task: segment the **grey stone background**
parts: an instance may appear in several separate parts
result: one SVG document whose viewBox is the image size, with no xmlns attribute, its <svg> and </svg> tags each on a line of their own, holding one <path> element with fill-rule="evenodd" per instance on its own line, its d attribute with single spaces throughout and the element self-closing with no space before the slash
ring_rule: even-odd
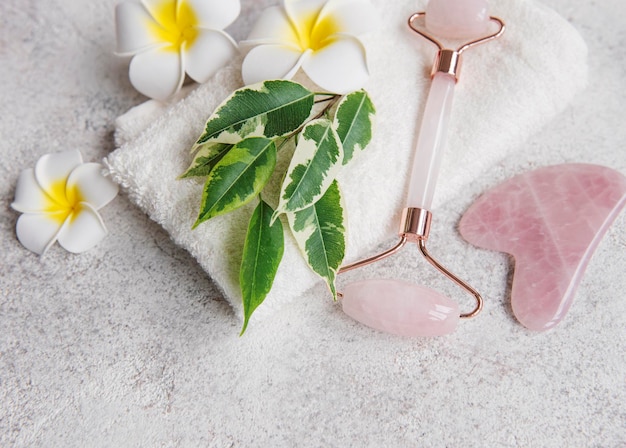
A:
<svg viewBox="0 0 626 448">
<path fill-rule="evenodd" d="M 483 190 L 527 169 L 554 163 L 587 162 L 608 165 L 626 175 L 626 57 L 626 6 L 618 0 L 599 2 L 545 1 L 579 30 L 589 45 L 590 85 L 565 112 L 528 140 L 526 147 L 479 178 L 468 193 L 446 205 L 438 214 L 439 231 L 431 241 L 432 252 L 450 254 L 446 261 L 465 260 L 464 275 L 475 280 L 488 301 L 481 318 L 462 323 L 456 334 L 441 339 L 401 339 L 375 332 L 351 322 L 325 295 L 320 285 L 270 319 L 250 329 L 244 338 L 238 338 L 239 322 L 210 280 L 189 255 L 170 241 L 167 234 L 121 196 L 101 212 L 111 234 L 92 251 L 74 256 L 55 246 L 41 259 L 25 250 L 14 237 L 17 215 L 10 208 L 18 173 L 46 153 L 77 147 L 88 161 L 97 161 L 113 150 L 113 119 L 144 100 L 128 83 L 127 61 L 114 57 L 113 0 L 98 2 L 3 0 L 0 9 L 0 196 L 2 202 L 0 220 L 0 446 L 163 446 L 258 447 L 281 446 L 451 446 L 624 446 L 626 442 L 626 343 L 625 324 L 626 215 L 622 213 L 604 238 L 586 272 L 569 315 L 553 332 L 534 334 L 517 325 L 507 305 L 512 263 L 508 256 L 467 248 L 454 229 L 463 211 Z M 417 259 L 410 251 L 371 270 L 371 275 L 416 277 Z M 244 14 L 232 32 L 238 39 L 266 2 L 243 0 Z M 422 279 L 438 285 L 435 276 Z"/>
</svg>

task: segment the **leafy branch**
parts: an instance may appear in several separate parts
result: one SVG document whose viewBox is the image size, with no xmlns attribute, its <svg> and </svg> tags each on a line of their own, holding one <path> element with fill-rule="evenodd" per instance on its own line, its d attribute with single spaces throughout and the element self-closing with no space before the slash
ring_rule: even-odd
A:
<svg viewBox="0 0 626 448">
<path fill-rule="evenodd" d="M 193 161 L 180 178 L 206 177 L 198 216 L 193 228 L 212 218 L 233 211 L 255 200 L 258 204 L 250 219 L 245 242 L 240 271 L 240 285 L 244 310 L 243 334 L 253 313 L 269 294 L 282 258 L 284 246 L 283 225 L 278 218 L 285 214 L 290 229 L 309 267 L 326 282 L 332 294 L 336 298 L 335 277 L 345 255 L 345 214 L 340 190 L 336 177 L 341 168 L 370 143 L 375 109 L 367 93 L 361 90 L 342 96 L 330 93 L 314 93 L 294 81 L 271 80 L 237 90 L 222 103 L 209 118 L 201 135 L 192 149 Z M 295 140 L 296 146 L 277 198 L 269 198 L 265 188 L 276 168 L 277 153 L 286 143 Z M 278 204 L 275 211 L 267 202 Z"/>
</svg>

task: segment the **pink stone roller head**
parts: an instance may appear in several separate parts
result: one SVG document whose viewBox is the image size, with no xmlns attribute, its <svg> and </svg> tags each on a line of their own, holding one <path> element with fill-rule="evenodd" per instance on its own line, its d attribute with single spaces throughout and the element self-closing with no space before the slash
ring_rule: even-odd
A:
<svg viewBox="0 0 626 448">
<path fill-rule="evenodd" d="M 437 46 L 438 52 L 433 69 L 432 82 L 423 115 L 414 155 L 406 204 L 400 230 L 400 241 L 392 248 L 378 255 L 342 267 L 338 272 L 342 273 L 380 260 L 396 253 L 408 242 L 416 242 L 421 253 L 430 264 L 476 299 L 476 306 L 471 312 L 459 314 L 458 306 L 452 301 L 433 289 L 399 280 L 373 279 L 356 282 L 347 286 L 342 295 L 342 304 L 344 312 L 356 320 L 376 329 L 399 335 L 410 336 L 431 336 L 448 334 L 455 330 L 458 319 L 472 317 L 479 313 L 482 307 L 482 298 L 478 292 L 439 263 L 428 252 L 425 245 L 430 230 L 432 201 L 442 158 L 454 89 L 458 76 L 462 53 L 469 48 L 500 36 L 504 31 L 504 24 L 500 19 L 487 16 L 487 0 L 430 0 L 425 12 L 416 13 L 409 18 L 408 24 L 412 30 Z M 437 38 L 456 39 L 473 39 L 454 50 L 444 48 Z M 489 34 L 488 27 L 494 21 L 499 27 L 495 33 Z M 422 17 L 425 24 L 425 31 L 418 23 Z"/>
</svg>

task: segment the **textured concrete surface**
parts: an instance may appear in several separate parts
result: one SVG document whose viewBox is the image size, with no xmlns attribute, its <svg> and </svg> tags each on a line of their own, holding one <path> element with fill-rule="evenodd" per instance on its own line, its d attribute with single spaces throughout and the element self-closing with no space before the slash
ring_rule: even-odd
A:
<svg viewBox="0 0 626 448">
<path fill-rule="evenodd" d="M 465 194 L 440 209 L 430 249 L 449 264 L 460 263 L 459 274 L 473 280 L 488 299 L 481 317 L 462 324 L 454 336 L 438 339 L 399 339 L 371 331 L 350 321 L 325 297 L 322 287 L 311 291 L 269 321 L 250 329 L 245 338 L 238 338 L 238 322 L 209 279 L 186 252 L 174 246 L 166 233 L 121 196 L 101 212 L 111 234 L 92 251 L 76 256 L 55 247 L 41 259 L 21 248 L 14 235 L 17 214 L 9 208 L 18 174 L 45 153 L 71 147 L 81 149 L 86 160 L 96 161 L 113 150 L 112 121 L 142 99 L 128 84 L 126 62 L 114 57 L 113 1 L 92 2 L 5 0 L 0 7 L 0 196 L 2 203 L 0 218 L 0 446 L 209 446 L 213 447 L 320 446 L 588 446 L 617 447 L 626 444 L 626 333 L 623 318 L 626 313 L 626 214 L 619 217 L 595 253 L 567 318 L 552 332 L 534 334 L 521 327 L 512 318 L 507 298 L 513 264 L 507 256 L 468 247 L 454 229 L 463 210 L 486 188 L 533 167 L 562 162 L 589 162 L 610 166 L 626 175 L 626 78 L 624 4 L 617 0 L 595 3 L 546 1 L 577 27 L 589 45 L 590 87 L 515 156 L 494 167 Z M 402 276 L 438 286 L 456 297 L 456 293 L 428 271 L 418 272 L 418 260 L 407 252 L 368 271 L 373 276 Z M 245 0 L 247 20 L 252 20 L 260 4 Z"/>
</svg>

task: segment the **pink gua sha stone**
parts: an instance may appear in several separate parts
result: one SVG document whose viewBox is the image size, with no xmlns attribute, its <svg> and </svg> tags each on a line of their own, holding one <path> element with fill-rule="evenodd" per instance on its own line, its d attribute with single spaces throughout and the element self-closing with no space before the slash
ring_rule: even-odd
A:
<svg viewBox="0 0 626 448">
<path fill-rule="evenodd" d="M 351 283 L 344 289 L 342 303 L 343 311 L 354 319 L 370 327 L 393 334 L 408 336 L 436 336 L 448 334 L 454 331 L 459 321 L 459 309 L 456 303 L 433 289 L 399 280 L 373 279 Z M 456 78 L 449 73 L 437 73 L 433 79 L 423 115 L 410 181 L 407 206 L 421 209 L 430 210 L 445 144 L 445 137 Z M 426 28 L 437 37 L 451 38 L 483 35 L 490 20 L 486 13 L 486 0 L 430 0 L 426 10 Z"/>
<path fill-rule="evenodd" d="M 515 177 L 492 189 L 479 198 L 467 211 L 460 222 L 460 233 L 469 242 L 480 247 L 509 253 L 515 257 L 515 270 L 511 294 L 512 311 L 520 323 L 531 330 L 542 331 L 553 327 L 562 320 L 571 305 L 577 287 L 596 247 L 612 223 L 626 204 L 626 177 L 612 169 L 595 165 L 581 164 L 566 164 L 542 168 Z"/>
</svg>

